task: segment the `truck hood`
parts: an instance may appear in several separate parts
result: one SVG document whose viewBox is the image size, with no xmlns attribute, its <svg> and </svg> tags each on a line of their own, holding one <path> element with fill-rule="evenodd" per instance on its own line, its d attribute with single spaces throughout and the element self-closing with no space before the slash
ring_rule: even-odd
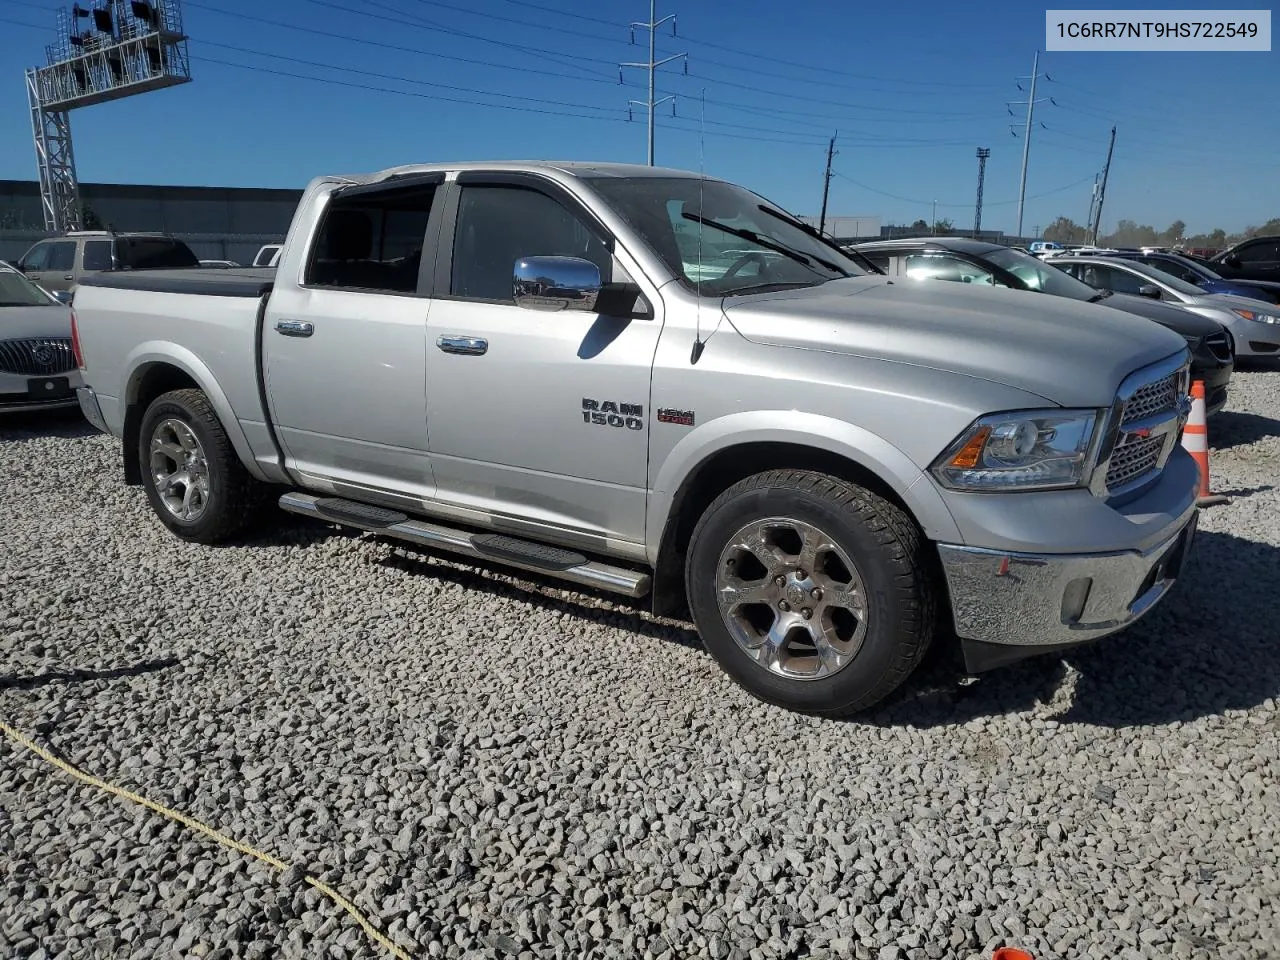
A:
<svg viewBox="0 0 1280 960">
<path fill-rule="evenodd" d="M 1015 387 L 1066 407 L 1099 407 L 1110 403 L 1121 380 L 1136 369 L 1186 349 L 1184 338 L 1146 319 L 1111 308 L 1028 291 L 970 286 L 948 282 L 901 282 L 878 276 L 834 280 L 817 287 L 723 300 L 727 320 L 746 339 L 763 344 L 834 352 L 934 368 Z"/>
<path fill-rule="evenodd" d="M 42 306 L 0 307 L 0 340 L 35 338 L 69 338 L 71 334 L 70 311 L 68 307 L 60 305 Z"/>
</svg>

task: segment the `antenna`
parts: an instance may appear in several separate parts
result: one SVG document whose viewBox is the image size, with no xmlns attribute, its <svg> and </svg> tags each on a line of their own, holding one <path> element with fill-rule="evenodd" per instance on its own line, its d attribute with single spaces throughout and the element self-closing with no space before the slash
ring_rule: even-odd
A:
<svg viewBox="0 0 1280 960">
<path fill-rule="evenodd" d="M 697 250 L 697 276 L 695 281 L 697 296 L 695 330 L 695 340 L 691 352 L 690 363 L 695 366 L 705 349 L 705 342 L 701 337 L 700 324 L 702 268 L 703 202 L 705 178 L 705 86 L 701 91 L 701 123 L 699 157 L 699 211 Z"/>
</svg>

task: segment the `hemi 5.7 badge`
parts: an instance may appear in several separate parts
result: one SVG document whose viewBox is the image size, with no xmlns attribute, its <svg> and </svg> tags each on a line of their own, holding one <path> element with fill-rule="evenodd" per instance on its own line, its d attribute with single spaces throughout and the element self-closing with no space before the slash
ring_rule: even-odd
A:
<svg viewBox="0 0 1280 960">
<path fill-rule="evenodd" d="M 682 410 L 671 408 L 659 408 L 656 413 L 656 417 L 659 422 L 669 423 L 686 426 L 694 426 L 695 422 L 695 413 L 691 410 Z"/>
</svg>

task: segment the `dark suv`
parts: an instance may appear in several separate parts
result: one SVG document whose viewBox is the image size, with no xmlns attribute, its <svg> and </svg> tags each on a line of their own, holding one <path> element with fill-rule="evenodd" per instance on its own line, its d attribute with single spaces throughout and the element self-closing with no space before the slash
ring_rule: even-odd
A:
<svg viewBox="0 0 1280 960">
<path fill-rule="evenodd" d="M 1053 259 L 1044 261 L 1020 250 L 956 236 L 866 242 L 847 248 L 863 255 L 892 278 L 938 279 L 1039 292 L 1100 304 L 1147 318 L 1183 335 L 1192 354 L 1192 375 L 1205 383 L 1207 413 L 1216 413 L 1226 405 L 1228 384 L 1234 368 L 1234 349 L 1231 338 L 1220 323 L 1178 306 L 1141 296 L 1099 291 L 1053 266 Z"/>
<path fill-rule="evenodd" d="M 1280 236 L 1266 236 L 1251 238 L 1212 258 L 1210 262 L 1210 267 L 1224 278 L 1263 281 L 1280 281 Z"/>
<path fill-rule="evenodd" d="M 76 231 L 40 241 L 27 250 L 16 266 L 32 280 L 53 293 L 71 291 L 84 274 L 109 271 L 160 268 L 194 268 L 200 265 L 195 253 L 182 241 L 162 233 Z"/>
</svg>

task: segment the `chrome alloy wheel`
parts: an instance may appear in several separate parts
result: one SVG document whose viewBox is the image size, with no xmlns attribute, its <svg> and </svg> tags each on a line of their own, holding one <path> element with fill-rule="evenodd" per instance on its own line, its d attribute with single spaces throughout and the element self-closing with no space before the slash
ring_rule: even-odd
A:
<svg viewBox="0 0 1280 960">
<path fill-rule="evenodd" d="M 740 648 L 765 669 L 789 679 L 812 680 L 827 678 L 847 666 L 860 650 L 867 633 L 867 599 L 863 580 L 846 553 L 816 526 L 791 518 L 771 518 L 753 522 L 736 531 L 721 554 L 716 576 L 717 601 L 725 624 Z"/>
<path fill-rule="evenodd" d="M 160 422 L 153 430 L 150 443 L 150 465 L 151 477 L 161 501 L 172 516 L 184 522 L 193 522 L 199 519 L 207 507 L 210 494 L 208 464 L 201 444 L 188 424 L 176 418 L 169 418 Z"/>
</svg>

